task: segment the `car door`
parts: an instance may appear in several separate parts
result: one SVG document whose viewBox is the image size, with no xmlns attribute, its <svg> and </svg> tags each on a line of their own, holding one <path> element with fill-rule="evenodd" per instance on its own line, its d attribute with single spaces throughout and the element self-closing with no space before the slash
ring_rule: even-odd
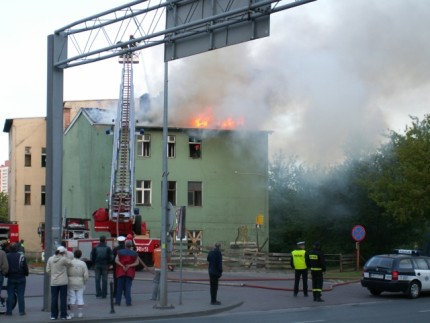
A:
<svg viewBox="0 0 430 323">
<path fill-rule="evenodd" d="M 430 269 L 428 260 L 424 258 L 414 258 L 413 261 L 415 269 L 416 276 L 421 282 L 422 287 L 421 288 L 422 291 L 430 291 Z"/>
</svg>

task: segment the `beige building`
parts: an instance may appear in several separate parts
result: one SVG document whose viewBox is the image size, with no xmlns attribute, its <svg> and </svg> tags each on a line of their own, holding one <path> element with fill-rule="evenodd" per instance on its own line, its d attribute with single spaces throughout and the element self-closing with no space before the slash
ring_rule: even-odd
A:
<svg viewBox="0 0 430 323">
<path fill-rule="evenodd" d="M 46 117 L 36 117 L 34 118 L 28 118 L 6 119 L 3 131 L 9 134 L 9 166 L 8 181 L 9 209 L 9 221 L 18 221 L 20 230 L 20 238 L 25 240 L 25 245 L 26 251 L 35 252 L 41 252 L 41 242 L 38 233 L 38 227 L 41 222 L 45 222 L 45 185 L 46 155 Z M 64 103 L 64 119 L 63 124 L 65 129 L 69 124 L 82 107 L 94 107 L 105 108 L 116 107 L 117 100 L 86 100 L 84 101 L 68 101 Z"/>
<path fill-rule="evenodd" d="M 20 238 L 25 240 L 26 251 L 41 251 L 41 246 L 40 239 L 37 233 L 37 229 L 40 222 L 44 221 L 45 209 L 45 181 L 46 159 L 46 118 L 43 117 L 33 118 L 6 119 L 4 128 L 4 132 L 9 132 L 9 157 L 10 165 L 8 195 L 9 195 L 9 219 L 12 221 L 17 221 L 20 227 Z"/>
<path fill-rule="evenodd" d="M 8 193 L 8 180 L 9 166 L 9 162 L 7 159 L 4 164 L 0 166 L 0 192 Z"/>
</svg>

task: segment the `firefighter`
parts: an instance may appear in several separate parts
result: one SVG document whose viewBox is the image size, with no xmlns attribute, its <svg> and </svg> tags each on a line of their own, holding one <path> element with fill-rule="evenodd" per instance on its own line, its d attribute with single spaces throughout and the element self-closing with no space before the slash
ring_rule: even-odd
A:
<svg viewBox="0 0 430 323">
<path fill-rule="evenodd" d="M 314 242 L 312 250 L 306 253 L 306 261 L 307 267 L 311 269 L 312 282 L 313 300 L 317 302 L 322 302 L 325 301 L 321 299 L 322 290 L 323 286 L 323 274 L 326 270 L 325 257 L 323 251 L 321 250 L 321 246 L 319 242 Z"/>
</svg>

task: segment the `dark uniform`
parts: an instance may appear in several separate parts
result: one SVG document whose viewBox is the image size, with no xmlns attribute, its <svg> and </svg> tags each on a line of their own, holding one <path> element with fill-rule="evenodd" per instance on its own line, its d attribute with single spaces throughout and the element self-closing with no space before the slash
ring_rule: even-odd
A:
<svg viewBox="0 0 430 323">
<path fill-rule="evenodd" d="M 325 258 L 324 254 L 321 250 L 320 244 L 316 241 L 313 246 L 314 246 L 313 250 L 306 252 L 306 261 L 307 267 L 311 269 L 312 283 L 312 288 L 314 301 L 323 302 L 321 298 L 322 291 L 323 287 L 323 273 L 326 269 Z"/>
<path fill-rule="evenodd" d="M 306 242 L 302 241 L 297 243 L 298 249 L 291 251 L 291 266 L 295 271 L 294 295 L 297 296 L 299 290 L 299 286 L 300 278 L 304 279 L 303 280 L 303 288 L 304 296 L 308 296 L 308 286 L 307 282 L 308 278 L 308 271 L 306 263 L 306 256 L 305 243 Z"/>
</svg>

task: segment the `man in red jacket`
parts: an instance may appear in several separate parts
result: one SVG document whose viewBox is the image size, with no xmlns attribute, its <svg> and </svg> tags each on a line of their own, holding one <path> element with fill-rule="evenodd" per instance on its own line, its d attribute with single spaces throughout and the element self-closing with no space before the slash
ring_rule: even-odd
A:
<svg viewBox="0 0 430 323">
<path fill-rule="evenodd" d="M 139 264 L 138 255 L 133 249 L 132 251 L 133 244 L 131 240 L 126 240 L 125 245 L 126 248 L 119 250 L 115 259 L 116 267 L 117 286 L 116 303 L 117 306 L 121 305 L 121 300 L 123 292 L 124 291 L 125 298 L 127 307 L 132 305 L 131 298 L 131 290 L 132 282 L 135 276 L 135 267 Z"/>
</svg>

